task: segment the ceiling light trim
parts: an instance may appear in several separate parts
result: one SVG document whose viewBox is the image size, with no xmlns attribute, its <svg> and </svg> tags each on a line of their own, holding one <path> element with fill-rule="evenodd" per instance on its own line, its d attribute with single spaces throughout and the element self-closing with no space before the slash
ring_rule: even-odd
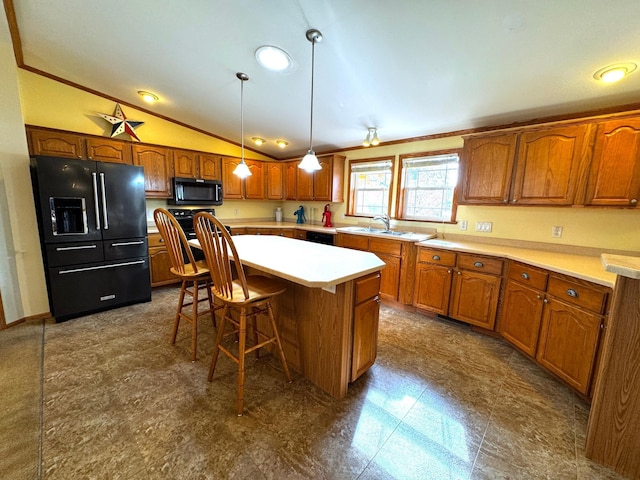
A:
<svg viewBox="0 0 640 480">
<path fill-rule="evenodd" d="M 261 66 L 268 70 L 281 73 L 291 70 L 293 66 L 293 59 L 286 51 L 278 47 L 270 45 L 264 45 L 257 48 L 255 54 L 256 59 Z"/>
<path fill-rule="evenodd" d="M 623 62 L 609 65 L 600 69 L 594 73 L 593 78 L 606 83 L 613 83 L 619 81 L 633 72 L 637 69 L 637 64 L 630 62 Z"/>
</svg>

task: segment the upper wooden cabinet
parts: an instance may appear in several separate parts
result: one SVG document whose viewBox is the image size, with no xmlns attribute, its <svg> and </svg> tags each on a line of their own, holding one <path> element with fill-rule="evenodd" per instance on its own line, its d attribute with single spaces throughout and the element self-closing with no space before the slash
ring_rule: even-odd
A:
<svg viewBox="0 0 640 480">
<path fill-rule="evenodd" d="M 243 199 L 243 182 L 241 178 L 232 173 L 240 162 L 240 159 L 235 157 L 222 157 L 221 163 L 222 169 L 223 197 L 225 199 Z"/>
<path fill-rule="evenodd" d="M 533 131 L 525 131 L 520 134 L 516 164 L 516 170 L 511 195 L 511 203 L 534 205 L 570 205 L 574 203 L 577 185 L 581 179 L 588 156 L 585 146 L 589 145 L 587 135 L 589 130 L 587 125 L 575 125 L 564 127 L 551 127 Z"/>
<path fill-rule="evenodd" d="M 472 204 L 486 204 L 507 203 L 509 199 L 510 189 L 516 152 L 517 134 L 512 133 L 508 134 L 491 135 L 480 137 L 473 137 L 465 140 L 463 154 L 461 161 L 461 196 L 463 203 Z"/>
<path fill-rule="evenodd" d="M 204 153 L 198 153 L 199 174 L 199 178 L 210 180 L 221 180 L 221 158 L 219 155 Z"/>
<path fill-rule="evenodd" d="M 107 138 L 87 136 L 71 133 L 27 127 L 30 154 L 59 157 L 87 159 L 99 161 L 132 164 L 131 143 Z"/>
<path fill-rule="evenodd" d="M 593 154 L 586 192 L 585 204 L 588 205 L 636 207 L 640 196 L 640 118 L 635 117 L 604 122 L 598 124 L 594 143 Z"/>
<path fill-rule="evenodd" d="M 170 198 L 172 193 L 171 185 L 172 169 L 172 151 L 166 148 L 146 145 L 132 145 L 133 161 L 134 165 L 144 166 L 145 184 L 146 197 L 163 198 Z"/>
<path fill-rule="evenodd" d="M 299 168 L 298 167 L 298 161 L 290 161 L 285 163 L 285 200 L 297 200 L 297 177 Z"/>
<path fill-rule="evenodd" d="M 298 162 L 291 162 L 292 168 L 295 164 L 296 172 L 296 200 L 312 200 L 319 201 L 340 202 L 344 202 L 344 167 L 345 157 L 340 155 L 329 155 L 317 157 L 322 168 L 312 173 L 307 172 L 296 167 Z M 289 179 L 289 165 L 287 168 L 287 187 L 292 183 Z M 293 199 L 289 192 L 287 190 L 287 199 Z"/>
<path fill-rule="evenodd" d="M 191 151 L 178 150 L 174 150 L 173 155 L 174 177 L 193 178 L 198 178 L 198 167 L 196 153 Z"/>
<path fill-rule="evenodd" d="M 245 189 L 244 196 L 246 199 L 261 200 L 265 199 L 265 181 L 264 170 L 265 162 L 253 160 L 245 160 L 248 167 L 251 172 L 250 176 L 246 177 L 245 182 Z"/>
<path fill-rule="evenodd" d="M 271 200 L 282 200 L 285 198 L 284 189 L 284 183 L 285 163 L 279 162 L 266 162 L 266 199 Z"/>
</svg>

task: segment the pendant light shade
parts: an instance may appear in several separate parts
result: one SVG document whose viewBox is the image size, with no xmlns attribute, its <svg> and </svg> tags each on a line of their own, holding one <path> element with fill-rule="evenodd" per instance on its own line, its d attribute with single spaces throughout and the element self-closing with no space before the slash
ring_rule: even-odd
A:
<svg viewBox="0 0 640 480">
<path fill-rule="evenodd" d="M 303 158 L 298 167 L 310 172 L 318 170 L 322 168 L 313 150 L 313 126 L 314 84 L 315 50 L 315 43 L 322 41 L 322 36 L 321 32 L 315 29 L 309 29 L 306 33 L 306 37 L 312 44 L 312 59 L 311 82 L 310 128 L 310 132 L 309 149 L 307 153 Z"/>
<path fill-rule="evenodd" d="M 253 174 L 245 163 L 244 152 L 244 132 L 243 109 L 243 90 L 245 81 L 249 80 L 249 76 L 244 73 L 239 72 L 235 74 L 241 83 L 241 161 L 234 170 L 233 174 L 241 178 L 245 178 Z"/>
</svg>

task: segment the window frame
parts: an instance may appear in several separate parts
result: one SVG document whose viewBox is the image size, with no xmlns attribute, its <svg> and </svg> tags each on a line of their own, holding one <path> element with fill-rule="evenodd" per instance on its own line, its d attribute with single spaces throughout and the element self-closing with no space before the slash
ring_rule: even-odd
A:
<svg viewBox="0 0 640 480">
<path fill-rule="evenodd" d="M 462 149 L 457 147 L 456 149 L 449 149 L 403 154 L 399 155 L 398 168 L 398 173 L 396 181 L 396 204 L 395 219 L 405 221 L 413 221 L 429 223 L 456 223 L 457 210 L 458 204 L 458 194 L 460 179 L 460 172 Z M 403 162 L 405 159 L 437 156 L 444 155 L 450 155 L 455 153 L 458 157 L 458 178 L 453 190 L 452 206 L 451 211 L 451 216 L 449 220 L 432 220 L 409 218 L 404 217 L 405 200 L 404 183 L 404 171 Z"/>
<path fill-rule="evenodd" d="M 391 211 L 393 203 L 394 189 L 395 184 L 394 183 L 397 165 L 397 161 L 395 156 L 384 156 L 382 157 L 378 157 L 349 160 L 348 177 L 348 191 L 346 215 L 355 217 L 366 218 L 371 218 L 375 215 L 366 215 L 353 213 L 355 212 L 355 189 L 352 183 L 353 171 L 353 166 L 364 163 L 385 162 L 391 162 L 391 181 L 389 187 L 389 191 L 386 214 L 391 215 Z"/>
</svg>

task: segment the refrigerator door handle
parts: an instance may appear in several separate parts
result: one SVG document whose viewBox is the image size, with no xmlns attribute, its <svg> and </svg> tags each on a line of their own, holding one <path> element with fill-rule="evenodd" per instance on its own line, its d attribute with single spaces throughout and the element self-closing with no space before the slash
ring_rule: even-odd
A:
<svg viewBox="0 0 640 480">
<path fill-rule="evenodd" d="M 101 187 L 102 203 L 103 215 L 104 229 L 107 230 L 109 229 L 108 221 L 107 208 L 106 190 L 105 185 L 105 175 L 101 171 L 100 176 Z"/>
<path fill-rule="evenodd" d="M 122 263 L 91 267 L 78 268 L 66 270 L 61 270 L 58 272 L 60 275 L 72 273 L 76 273 L 90 271 L 121 267 L 135 265 L 144 264 L 146 260 L 141 260 L 137 261 L 125 262 Z"/>
<path fill-rule="evenodd" d="M 94 197 L 94 201 L 96 220 L 96 229 L 99 230 L 101 229 L 100 218 L 99 205 L 98 196 L 97 179 L 97 175 L 94 171 L 92 174 L 93 191 Z"/>
<path fill-rule="evenodd" d="M 57 246 L 56 251 L 67 251 L 74 250 L 89 249 L 93 249 L 97 248 L 97 245 L 93 244 L 93 245 L 78 246 L 64 247 L 58 247 Z"/>
<path fill-rule="evenodd" d="M 123 246 L 139 245 L 143 245 L 144 243 L 144 241 L 133 241 L 129 242 L 122 242 L 112 243 L 111 245 L 112 247 Z"/>
</svg>

